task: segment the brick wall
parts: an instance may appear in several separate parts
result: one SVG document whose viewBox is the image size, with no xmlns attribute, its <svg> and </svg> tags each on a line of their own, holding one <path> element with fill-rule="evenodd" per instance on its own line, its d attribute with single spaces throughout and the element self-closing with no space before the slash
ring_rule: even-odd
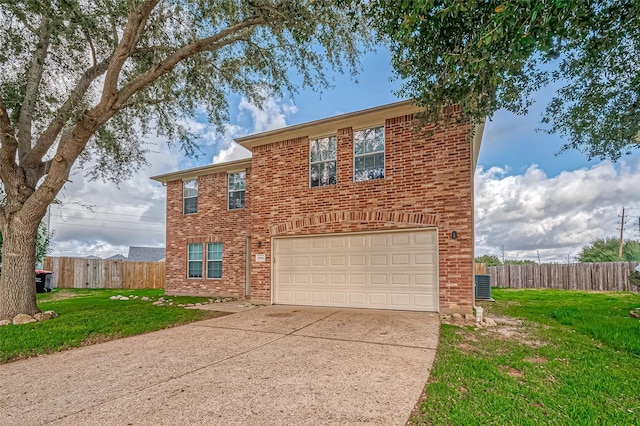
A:
<svg viewBox="0 0 640 426">
<path fill-rule="evenodd" d="M 386 142 L 384 179 L 353 183 L 353 132 L 351 127 L 335 129 L 338 144 L 336 185 L 309 188 L 309 142 L 306 136 L 254 147 L 251 168 L 247 170 L 246 209 L 227 211 L 227 172 L 205 174 L 199 177 L 199 212 L 191 215 L 182 215 L 182 180 L 167 182 L 167 277 L 166 290 L 167 294 L 220 295 L 245 296 L 246 237 L 251 235 L 251 298 L 271 300 L 271 238 L 275 236 L 343 232 L 437 227 L 439 252 L 439 297 L 440 311 L 470 313 L 473 306 L 473 239 L 471 149 L 468 125 L 456 125 L 427 136 L 415 133 L 411 115 L 405 115 L 384 121 Z M 187 243 L 223 242 L 223 277 L 219 280 L 187 278 Z M 256 254 L 265 254 L 265 262 L 256 262 Z M 451 238 L 452 230 L 457 232 L 458 239 Z"/>
<path fill-rule="evenodd" d="M 182 210 L 183 190 L 183 181 L 179 180 L 167 182 L 167 232 L 166 281 L 165 292 L 169 295 L 201 295 L 205 296 L 222 295 L 244 296 L 246 272 L 246 237 L 250 235 L 251 204 L 248 187 L 245 209 L 227 210 L 227 172 L 221 172 L 198 177 L 198 212 L 194 214 L 184 215 Z M 202 278 L 187 278 L 187 243 L 203 243 L 206 261 L 206 242 L 223 242 L 223 254 L 222 279 L 206 279 L 206 268 Z M 250 180 L 251 170 L 247 169 L 247 184 Z"/>
<path fill-rule="evenodd" d="M 408 228 L 438 226 L 439 264 L 439 299 L 441 312 L 471 312 L 473 305 L 473 247 L 471 145 L 469 135 L 470 125 L 452 126 L 429 137 L 415 134 L 411 116 L 402 116 L 385 120 L 386 151 L 385 156 L 385 179 L 353 183 L 353 133 L 351 128 L 336 129 L 338 146 L 337 165 L 337 185 L 309 188 L 309 143 L 306 137 L 253 147 L 251 186 L 252 210 L 251 232 L 252 240 L 252 298 L 271 300 L 271 278 L 270 261 L 272 236 Z M 266 255 L 266 263 L 254 262 L 257 253 Z M 450 237 L 453 230 L 459 235 L 455 240 Z M 259 249 L 256 244 L 259 240 L 263 244 Z"/>
</svg>

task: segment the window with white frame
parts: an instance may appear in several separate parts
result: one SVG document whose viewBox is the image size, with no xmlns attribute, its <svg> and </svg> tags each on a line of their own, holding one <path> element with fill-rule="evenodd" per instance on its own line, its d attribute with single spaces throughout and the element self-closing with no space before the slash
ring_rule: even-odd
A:
<svg viewBox="0 0 640 426">
<path fill-rule="evenodd" d="M 189 243 L 188 246 L 188 257 L 187 274 L 188 278 L 203 278 L 203 249 L 201 243 Z"/>
<path fill-rule="evenodd" d="M 197 178 L 193 180 L 188 180 L 183 182 L 183 214 L 190 214 L 197 213 L 198 207 L 198 183 Z"/>
<path fill-rule="evenodd" d="M 217 242 L 215 243 L 207 243 L 207 278 L 211 279 L 222 278 L 222 242 Z"/>
<path fill-rule="evenodd" d="M 311 187 L 330 185 L 335 185 L 337 181 L 336 174 L 337 141 L 335 136 L 332 136 L 310 140 L 310 171 L 309 178 Z"/>
<path fill-rule="evenodd" d="M 228 210 L 237 209 L 241 209 L 245 207 L 246 176 L 246 172 L 228 173 Z"/>
<path fill-rule="evenodd" d="M 354 131 L 354 181 L 357 182 L 377 179 L 381 179 L 385 177 L 385 143 L 384 126 Z"/>
</svg>

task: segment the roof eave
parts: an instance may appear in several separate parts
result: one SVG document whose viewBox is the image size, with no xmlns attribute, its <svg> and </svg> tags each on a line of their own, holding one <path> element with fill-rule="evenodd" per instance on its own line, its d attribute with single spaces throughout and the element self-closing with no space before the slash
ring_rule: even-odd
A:
<svg viewBox="0 0 640 426">
<path fill-rule="evenodd" d="M 251 166 L 251 158 L 245 159 L 237 160 L 216 164 L 212 164 L 195 168 L 149 177 L 151 179 L 165 184 L 170 181 L 181 180 L 187 180 L 194 179 L 200 176 L 215 173 L 240 171 Z"/>
<path fill-rule="evenodd" d="M 422 110 L 411 99 L 394 103 L 313 121 L 238 138 L 234 141 L 247 149 L 280 141 L 293 139 L 307 136 L 311 138 L 325 136 L 335 133 L 339 129 L 348 127 L 363 128 L 381 123 L 386 119 L 415 113 Z"/>
</svg>

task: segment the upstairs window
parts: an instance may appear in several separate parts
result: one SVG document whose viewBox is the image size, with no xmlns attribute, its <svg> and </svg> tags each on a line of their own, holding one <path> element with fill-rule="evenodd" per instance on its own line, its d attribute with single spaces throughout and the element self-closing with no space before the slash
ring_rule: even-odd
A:
<svg viewBox="0 0 640 426">
<path fill-rule="evenodd" d="M 335 185 L 337 181 L 336 173 L 337 144 L 335 135 L 328 137 L 316 139 L 310 141 L 310 173 L 309 178 L 311 187 L 330 185 Z"/>
<path fill-rule="evenodd" d="M 241 209 L 245 207 L 246 177 L 246 172 L 228 173 L 228 209 L 230 210 L 237 209 Z"/>
<path fill-rule="evenodd" d="M 188 278 L 202 278 L 203 266 L 203 253 L 202 244 L 196 243 L 189 243 L 188 246 L 188 265 L 187 270 Z"/>
<path fill-rule="evenodd" d="M 183 214 L 190 214 L 197 213 L 198 209 L 198 181 L 194 179 L 194 180 L 183 181 Z"/>
<path fill-rule="evenodd" d="M 354 181 L 357 182 L 377 179 L 381 179 L 385 177 L 385 143 L 384 126 L 362 130 L 354 131 Z"/>
<path fill-rule="evenodd" d="M 222 278 L 222 245 L 221 241 L 216 243 L 207 243 L 207 278 L 212 279 Z"/>
</svg>

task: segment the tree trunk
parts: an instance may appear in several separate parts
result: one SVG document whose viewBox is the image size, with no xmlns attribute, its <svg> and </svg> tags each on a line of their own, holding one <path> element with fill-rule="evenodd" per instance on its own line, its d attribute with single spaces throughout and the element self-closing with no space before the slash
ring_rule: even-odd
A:
<svg viewBox="0 0 640 426">
<path fill-rule="evenodd" d="M 2 254 L 2 268 L 0 278 L 0 319 L 11 319 L 19 313 L 25 313 L 31 315 L 40 312 L 36 302 L 35 271 L 35 249 L 39 220 L 23 221 L 17 215 L 7 221 L 2 232 L 3 239 Z"/>
</svg>

